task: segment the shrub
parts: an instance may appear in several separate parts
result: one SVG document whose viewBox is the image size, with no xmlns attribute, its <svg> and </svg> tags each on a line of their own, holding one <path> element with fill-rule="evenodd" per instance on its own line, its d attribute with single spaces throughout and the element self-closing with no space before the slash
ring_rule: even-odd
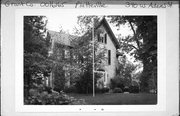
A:
<svg viewBox="0 0 180 116">
<path fill-rule="evenodd" d="M 76 79 L 75 87 L 77 88 L 77 92 L 79 93 L 83 93 L 88 94 L 93 92 L 93 78 L 92 79 L 93 76 L 91 71 L 89 70 L 86 71 L 80 75 L 79 79 L 77 81 Z M 95 74 L 95 84 L 94 85 L 96 85 L 97 81 L 98 77 L 99 78 L 101 77 L 97 74 Z"/>
<path fill-rule="evenodd" d="M 76 87 L 75 86 L 71 86 L 69 87 L 65 87 L 64 92 L 69 93 L 76 93 L 77 91 Z"/>
<path fill-rule="evenodd" d="M 47 91 L 48 93 L 52 93 L 52 88 L 47 86 L 44 87 L 45 91 Z"/>
<path fill-rule="evenodd" d="M 122 93 L 123 92 L 121 88 L 114 88 L 113 91 L 113 93 Z"/>
<path fill-rule="evenodd" d="M 102 89 L 103 93 L 105 93 L 109 92 L 109 88 L 106 87 Z"/>
<path fill-rule="evenodd" d="M 137 86 L 130 86 L 129 91 L 131 93 L 139 93 L 139 87 Z"/>
<path fill-rule="evenodd" d="M 63 92 L 57 92 L 52 90 L 49 94 L 49 92 L 45 90 L 45 87 L 39 86 L 38 87 L 30 89 L 29 92 L 30 93 L 28 97 L 25 98 L 25 105 L 66 105 L 70 104 L 81 105 L 86 104 L 84 100 L 79 100 L 72 97 L 70 97 Z"/>
<path fill-rule="evenodd" d="M 58 91 L 59 92 L 63 90 L 64 90 L 65 86 L 65 85 L 67 81 L 64 74 L 65 73 L 63 69 L 63 66 L 59 65 L 57 65 L 56 67 L 55 65 L 54 72 L 54 90 Z"/>
<path fill-rule="evenodd" d="M 124 92 L 129 92 L 129 87 L 127 86 L 124 87 Z"/>
<path fill-rule="evenodd" d="M 101 88 L 96 88 L 95 92 L 98 93 L 103 93 Z"/>
<path fill-rule="evenodd" d="M 123 91 L 124 85 L 124 80 L 117 75 L 117 76 L 112 79 L 111 78 L 110 88 L 112 89 L 117 88 L 121 88 Z"/>
<path fill-rule="evenodd" d="M 103 88 L 96 88 L 96 93 L 105 93 L 109 92 L 109 88 L 105 87 Z"/>
</svg>

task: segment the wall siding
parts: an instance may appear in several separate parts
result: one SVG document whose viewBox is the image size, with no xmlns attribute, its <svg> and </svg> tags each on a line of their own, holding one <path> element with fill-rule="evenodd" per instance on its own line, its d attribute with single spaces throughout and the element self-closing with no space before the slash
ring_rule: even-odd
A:
<svg viewBox="0 0 180 116">
<path fill-rule="evenodd" d="M 116 48 L 111 39 L 108 33 L 107 36 L 107 43 L 106 44 L 102 43 L 102 46 L 103 44 L 106 48 L 108 53 L 108 50 L 111 50 L 111 63 L 112 64 L 108 65 L 108 60 L 105 66 L 105 68 L 104 68 L 108 75 L 105 85 L 106 84 L 108 87 L 110 83 L 110 79 L 114 78 L 116 74 L 116 67 L 117 63 L 116 52 Z M 107 33 L 104 27 L 103 28 L 103 24 L 102 26 L 98 27 L 102 30 L 103 34 Z"/>
</svg>

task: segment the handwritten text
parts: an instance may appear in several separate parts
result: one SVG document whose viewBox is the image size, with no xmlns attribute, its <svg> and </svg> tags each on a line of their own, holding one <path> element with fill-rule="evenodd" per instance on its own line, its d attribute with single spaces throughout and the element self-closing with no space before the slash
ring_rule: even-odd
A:
<svg viewBox="0 0 180 116">
<path fill-rule="evenodd" d="M 99 2 L 93 3 L 87 2 L 83 2 L 77 1 L 75 5 L 75 8 L 106 8 L 107 7 L 105 3 Z"/>
<path fill-rule="evenodd" d="M 145 3 L 131 2 L 126 2 L 125 7 L 130 8 L 171 8 L 172 6 L 172 2 L 162 2 L 164 3 L 160 2 L 162 3 L 150 2 L 149 4 Z"/>
</svg>

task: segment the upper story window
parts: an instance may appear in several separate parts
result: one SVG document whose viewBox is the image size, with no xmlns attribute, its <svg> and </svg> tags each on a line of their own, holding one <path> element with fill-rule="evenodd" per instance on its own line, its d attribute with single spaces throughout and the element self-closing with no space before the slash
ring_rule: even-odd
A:
<svg viewBox="0 0 180 116">
<path fill-rule="evenodd" d="M 98 40 L 98 42 L 102 43 L 107 44 L 107 33 L 104 34 L 100 33 L 99 33 L 97 38 Z"/>
<path fill-rule="evenodd" d="M 70 58 L 70 51 L 66 49 L 64 51 L 64 58 Z"/>
<path fill-rule="evenodd" d="M 59 61 L 62 57 L 61 58 L 61 53 L 60 49 L 58 49 L 55 51 L 55 55 Z"/>
<path fill-rule="evenodd" d="M 108 65 L 111 65 L 111 50 L 108 50 Z"/>
</svg>

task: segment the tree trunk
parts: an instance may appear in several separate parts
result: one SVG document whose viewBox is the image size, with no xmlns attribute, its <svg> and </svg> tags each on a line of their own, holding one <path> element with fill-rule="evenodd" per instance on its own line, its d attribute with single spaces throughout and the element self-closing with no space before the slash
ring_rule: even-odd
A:
<svg viewBox="0 0 180 116">
<path fill-rule="evenodd" d="M 143 61 L 143 70 L 142 75 L 140 81 L 141 79 L 141 91 L 146 92 L 150 91 L 149 90 L 149 83 L 148 82 L 150 77 L 149 72 L 149 68 L 148 70 L 149 65 L 148 60 L 147 62 L 146 58 L 143 58 L 142 63 Z"/>
</svg>

